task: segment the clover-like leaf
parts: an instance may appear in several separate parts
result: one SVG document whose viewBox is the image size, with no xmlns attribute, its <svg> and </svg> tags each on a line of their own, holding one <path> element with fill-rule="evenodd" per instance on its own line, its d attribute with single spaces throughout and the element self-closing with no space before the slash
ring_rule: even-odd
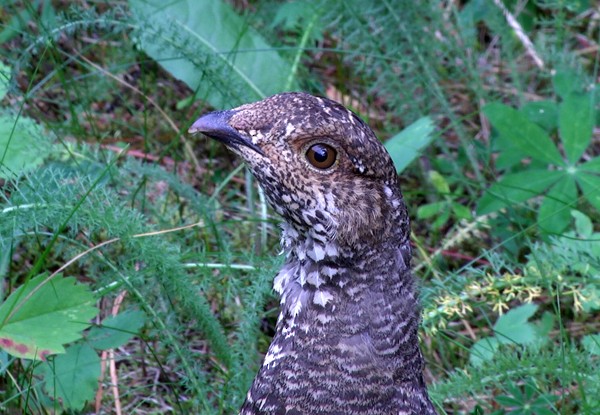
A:
<svg viewBox="0 0 600 415">
<path fill-rule="evenodd" d="M 493 212 L 510 205 L 520 203 L 540 194 L 563 176 L 564 172 L 558 171 L 536 170 L 528 170 L 526 171 L 506 175 L 499 181 L 491 186 L 479 201 L 477 210 L 480 215 Z"/>
<path fill-rule="evenodd" d="M 579 160 L 591 141 L 594 123 L 593 98 L 593 94 L 582 94 L 570 93 L 559 106 L 559 126 L 560 136 L 568 161 L 573 165 Z"/>
<path fill-rule="evenodd" d="M 557 234 L 563 231 L 569 225 L 571 218 L 570 212 L 573 205 L 577 203 L 577 187 L 574 178 L 569 175 L 564 175 L 559 181 L 552 186 L 546 195 L 538 211 L 538 223 L 542 229 L 549 233 L 553 233 Z"/>
<path fill-rule="evenodd" d="M 584 172 L 578 172 L 575 176 L 576 181 L 582 192 L 586 200 L 593 206 L 600 211 L 600 176 L 595 174 L 591 174 Z"/>
<path fill-rule="evenodd" d="M 580 165 L 579 170 L 581 170 L 589 173 L 593 173 L 600 174 L 600 156 L 592 159 Z"/>
<path fill-rule="evenodd" d="M 484 107 L 483 111 L 499 134 L 510 140 L 514 146 L 518 147 L 523 152 L 523 157 L 527 157 L 547 163 L 557 165 L 565 165 L 564 161 L 558 150 L 550 138 L 544 130 L 536 124 L 530 121 L 527 116 L 516 110 L 506 105 L 498 103 L 490 103 Z"/>
<path fill-rule="evenodd" d="M 543 128 L 545 131 L 550 132 L 554 130 L 558 127 L 558 110 L 556 102 L 547 100 L 542 101 L 537 101 L 525 103 L 520 109 L 519 111 L 527 117 L 531 121 Z"/>
</svg>

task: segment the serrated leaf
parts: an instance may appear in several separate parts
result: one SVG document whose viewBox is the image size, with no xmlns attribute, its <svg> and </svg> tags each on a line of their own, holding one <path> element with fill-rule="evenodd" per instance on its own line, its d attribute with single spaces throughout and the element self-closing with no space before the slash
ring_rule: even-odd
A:
<svg viewBox="0 0 600 415">
<path fill-rule="evenodd" d="M 292 65 L 284 60 L 270 44 L 224 1 L 202 0 L 178 0 L 166 2 L 156 0 L 129 0 L 129 4 L 138 22 L 138 42 L 142 49 L 175 77 L 181 80 L 215 107 L 234 106 L 253 100 L 258 100 L 275 93 L 298 89 L 296 81 L 292 77 Z M 217 75 L 230 80 L 227 95 L 218 90 L 227 86 L 216 86 L 203 70 L 213 63 L 217 66 L 213 69 Z M 210 56 L 210 62 L 201 56 Z"/>
<path fill-rule="evenodd" d="M 537 333 L 538 338 L 543 338 L 546 340 L 554 326 L 556 320 L 555 315 L 547 311 L 543 313 L 543 314 L 538 324 L 535 325 Z"/>
<path fill-rule="evenodd" d="M 136 335 L 145 322 L 145 315 L 142 311 L 136 310 L 129 310 L 115 316 L 107 317 L 100 326 L 93 327 L 89 332 L 87 336 L 87 343 L 94 348 L 102 350 L 120 347 L 128 342 L 132 337 Z"/>
<path fill-rule="evenodd" d="M 600 309 L 600 288 L 595 285 L 587 285 L 581 290 L 582 300 L 582 304 L 583 310 L 587 313 L 592 313 Z M 597 241 L 600 237 L 600 233 L 593 234 L 593 237 Z M 596 251 L 595 258 L 600 257 Z M 599 243 L 593 242 L 597 245 Z M 591 254 L 594 255 L 594 253 Z"/>
<path fill-rule="evenodd" d="M 494 337 L 488 337 L 482 339 L 478 341 L 471 347 L 470 351 L 469 360 L 472 365 L 476 367 L 480 367 L 484 363 L 492 359 L 499 346 L 498 338 Z"/>
<path fill-rule="evenodd" d="M 52 361 L 46 362 L 36 368 L 35 373 L 43 378 L 45 388 L 49 396 L 60 401 L 65 409 L 82 410 L 86 402 L 94 398 L 101 372 L 100 359 L 95 350 L 85 343 L 78 343 L 69 347 L 64 354 L 56 356 Z"/>
<path fill-rule="evenodd" d="M 576 181 L 582 192 L 586 200 L 598 210 L 600 210 L 600 176 L 581 172 L 578 172 L 575 177 Z"/>
<path fill-rule="evenodd" d="M 394 163 L 397 172 L 400 173 L 413 161 L 420 155 L 421 151 L 431 143 L 434 137 L 433 133 L 435 126 L 433 120 L 429 117 L 424 117 L 419 119 L 385 142 L 384 144 Z"/>
<path fill-rule="evenodd" d="M 566 97 L 559 107 L 559 130 L 565 153 L 569 162 L 574 165 L 580 158 L 589 145 L 592 137 L 594 122 L 594 110 L 593 94 L 578 94 L 572 93 Z"/>
<path fill-rule="evenodd" d="M 88 286 L 75 283 L 75 279 L 71 277 L 66 278 L 56 277 L 49 279 L 47 275 L 39 275 L 17 289 L 8 298 L 0 307 L 0 347 L 16 357 L 32 359 L 44 359 L 50 355 L 64 352 L 64 344 L 74 341 L 82 337 L 81 332 L 89 326 L 89 320 L 97 314 L 97 310 L 94 304 L 94 297 Z"/>
<path fill-rule="evenodd" d="M 541 228 L 547 232 L 557 234 L 563 231 L 569 225 L 571 207 L 577 200 L 577 187 L 574 178 L 570 175 L 566 175 L 550 188 L 542 203 L 538 212 L 538 223 Z"/>
<path fill-rule="evenodd" d="M 587 335 L 583 337 L 582 342 L 582 343 L 584 347 L 589 353 L 600 356 L 600 334 L 593 334 L 591 335 Z"/>
<path fill-rule="evenodd" d="M 527 157 L 547 163 L 558 165 L 564 165 L 563 159 L 552 141 L 542 128 L 530 121 L 525 115 L 510 107 L 499 103 L 492 103 L 487 105 L 483 109 L 484 113 L 498 133 L 504 136 L 512 142 L 514 146 L 518 147 L 523 153 L 523 158 Z"/>
<path fill-rule="evenodd" d="M 41 127 L 32 119 L 27 117 L 22 117 L 17 118 L 9 113 L 0 113 L 0 178 L 10 178 L 20 174 L 38 166 L 48 154 L 49 146 L 49 140 L 43 135 Z"/>
<path fill-rule="evenodd" d="M 538 305 L 531 303 L 527 303 L 510 310 L 505 314 L 499 317 L 494 326 L 494 331 L 499 342 L 506 344 L 526 344 L 534 342 L 537 339 L 535 327 L 527 321 L 538 310 Z"/>
<path fill-rule="evenodd" d="M 487 214 L 498 210 L 504 207 L 516 204 L 521 203 L 533 197 L 541 194 L 551 185 L 559 180 L 565 173 L 561 171 L 535 170 L 529 170 L 521 172 L 506 175 L 498 182 L 493 184 L 485 193 L 478 203 L 477 210 L 479 215 Z"/>
</svg>

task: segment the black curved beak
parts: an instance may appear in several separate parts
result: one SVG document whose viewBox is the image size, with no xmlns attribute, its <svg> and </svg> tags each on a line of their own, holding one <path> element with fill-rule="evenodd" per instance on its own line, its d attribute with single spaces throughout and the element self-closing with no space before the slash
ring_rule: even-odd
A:
<svg viewBox="0 0 600 415">
<path fill-rule="evenodd" d="M 236 112 L 235 110 L 228 111 L 218 111 L 209 113 L 204 115 L 194 122 L 187 132 L 191 134 L 200 132 L 220 142 L 233 149 L 237 149 L 241 146 L 247 147 L 264 156 L 265 154 L 262 149 L 243 136 L 229 124 L 229 121 Z"/>
</svg>

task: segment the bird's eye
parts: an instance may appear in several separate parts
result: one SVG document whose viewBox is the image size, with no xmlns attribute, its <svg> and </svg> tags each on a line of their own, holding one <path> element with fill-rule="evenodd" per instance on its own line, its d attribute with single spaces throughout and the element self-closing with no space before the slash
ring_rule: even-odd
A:
<svg viewBox="0 0 600 415">
<path fill-rule="evenodd" d="M 319 169 L 327 169 L 332 166 L 335 162 L 337 157 L 337 151 L 332 147 L 326 144 L 312 144 L 308 149 L 306 153 L 306 157 L 310 164 Z"/>
</svg>

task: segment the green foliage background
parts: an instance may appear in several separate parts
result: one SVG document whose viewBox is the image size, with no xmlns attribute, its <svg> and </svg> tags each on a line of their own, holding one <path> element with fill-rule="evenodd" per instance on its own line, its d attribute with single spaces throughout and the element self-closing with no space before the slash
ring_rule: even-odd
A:
<svg viewBox="0 0 600 415">
<path fill-rule="evenodd" d="M 599 414 L 600 272 L 600 150 L 598 80 L 600 34 L 598 5 L 584 0 L 537 1 L 477 0 L 454 2 L 391 0 L 361 1 L 144 1 L 93 2 L 5 1 L 0 6 L 0 393 L 0 409 L 17 413 L 89 413 L 94 412 L 231 414 L 239 408 L 270 341 L 277 315 L 277 303 L 270 286 L 279 264 L 278 218 L 271 213 L 250 174 L 217 143 L 185 134 L 190 124 L 206 110 L 227 108 L 285 90 L 301 90 L 334 98 L 356 111 L 371 125 L 395 159 L 412 216 L 416 275 L 420 279 L 423 308 L 422 347 L 428 362 L 426 377 L 439 413 L 488 414 Z"/>
</svg>

